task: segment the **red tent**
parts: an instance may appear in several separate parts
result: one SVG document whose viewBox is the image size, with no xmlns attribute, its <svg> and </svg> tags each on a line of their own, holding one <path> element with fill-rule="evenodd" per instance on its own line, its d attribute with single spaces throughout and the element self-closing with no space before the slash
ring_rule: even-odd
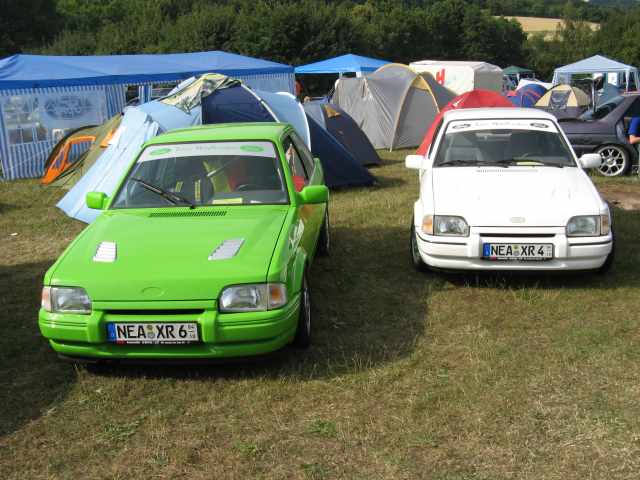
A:
<svg viewBox="0 0 640 480">
<path fill-rule="evenodd" d="M 500 107 L 513 107 L 514 105 L 505 97 L 495 92 L 481 89 L 476 89 L 460 95 L 456 97 L 440 110 L 439 114 L 435 118 L 416 153 L 421 155 L 425 155 L 441 122 L 444 112 L 454 109 L 467 108 Z"/>
</svg>

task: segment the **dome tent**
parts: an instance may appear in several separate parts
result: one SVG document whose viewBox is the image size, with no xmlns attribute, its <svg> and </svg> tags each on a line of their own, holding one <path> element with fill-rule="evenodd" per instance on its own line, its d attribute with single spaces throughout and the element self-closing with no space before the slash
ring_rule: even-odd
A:
<svg viewBox="0 0 640 480">
<path fill-rule="evenodd" d="M 356 159 L 362 166 L 376 165 L 380 165 L 380 159 L 372 144 L 355 122 L 350 116 L 336 105 L 319 100 L 304 102 L 303 106 L 309 118 L 313 118 L 320 126 L 326 130 L 342 144 Z"/>
<path fill-rule="evenodd" d="M 554 87 L 545 94 L 536 102 L 535 107 L 549 112 L 558 118 L 575 118 L 588 109 L 590 102 L 589 96 L 583 91 L 577 87 L 566 84 L 562 84 Z"/>
<path fill-rule="evenodd" d="M 507 99 L 501 95 L 495 92 L 486 90 L 476 89 L 458 96 L 441 109 L 440 113 L 432 123 L 416 153 L 422 155 L 426 155 L 430 145 L 441 122 L 443 114 L 449 110 L 465 108 L 502 107 L 513 107 L 512 103 Z"/>
<path fill-rule="evenodd" d="M 547 91 L 545 87 L 539 84 L 534 83 L 530 83 L 517 89 L 513 96 L 508 97 L 515 107 L 534 107 L 537 102 Z"/>
<path fill-rule="evenodd" d="M 428 127 L 443 106 L 455 96 L 450 91 L 438 84 L 429 73 L 419 74 L 403 64 L 388 64 L 370 74 L 360 78 L 343 78 L 338 81 L 332 101 L 350 115 L 367 136 L 375 148 L 386 148 L 390 149 L 412 147 L 419 145 Z"/>
<path fill-rule="evenodd" d="M 239 83 L 236 87 L 217 90 L 202 100 L 202 124 L 245 122 L 262 122 L 283 121 L 292 123 L 300 135 L 304 140 L 305 134 L 299 131 L 303 128 L 295 125 L 305 123 L 309 147 L 313 155 L 320 158 L 325 175 L 325 183 L 330 187 L 358 186 L 371 185 L 375 180 L 369 173 L 346 148 L 341 145 L 332 135 L 306 114 L 300 103 L 290 94 L 273 94 L 264 92 L 254 91 Z M 303 119 L 294 123 L 291 118 L 287 118 L 277 111 L 278 103 L 288 98 L 289 105 L 296 105 Z"/>
</svg>

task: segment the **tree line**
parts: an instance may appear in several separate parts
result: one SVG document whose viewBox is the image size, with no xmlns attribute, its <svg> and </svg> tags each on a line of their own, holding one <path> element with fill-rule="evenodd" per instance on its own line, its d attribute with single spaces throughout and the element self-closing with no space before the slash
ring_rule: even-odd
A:
<svg viewBox="0 0 640 480">
<path fill-rule="evenodd" d="M 549 76 L 554 67 L 574 61 L 594 53 L 602 53 L 627 62 L 640 64 L 640 54 L 636 46 L 640 31 L 640 8 L 626 9 L 623 16 L 618 9 L 574 0 L 333 0 L 101 0 L 0 0 L 3 12 L 0 22 L 0 56 L 20 52 L 73 55 L 182 52 L 212 50 L 223 50 L 295 65 L 302 64 L 349 52 L 406 63 L 417 59 L 482 60 L 502 66 L 513 64 L 532 67 L 543 77 Z M 565 17 L 564 24 L 551 39 L 537 35 L 527 36 L 517 22 L 500 15 L 529 15 L 546 16 L 550 14 Z M 599 20 L 601 27 L 597 32 L 590 31 L 584 20 Z"/>
</svg>

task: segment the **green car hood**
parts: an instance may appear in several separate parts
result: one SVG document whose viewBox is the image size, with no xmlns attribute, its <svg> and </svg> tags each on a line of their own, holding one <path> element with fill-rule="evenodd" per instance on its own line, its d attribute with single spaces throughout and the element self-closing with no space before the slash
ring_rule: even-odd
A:
<svg viewBox="0 0 640 480">
<path fill-rule="evenodd" d="M 111 210 L 103 213 L 71 245 L 47 275 L 50 285 L 85 287 L 92 301 L 114 301 L 195 300 L 216 299 L 222 288 L 229 285 L 265 281 L 275 246 L 288 210 L 288 206 L 235 206 L 224 209 L 201 209 L 189 210 L 185 208 L 134 210 Z M 242 239 L 243 243 L 235 255 L 228 258 L 209 260 L 210 256 L 225 240 Z M 96 262 L 94 258 L 100 242 L 114 242 L 116 246 L 115 260 L 111 262 Z"/>
</svg>

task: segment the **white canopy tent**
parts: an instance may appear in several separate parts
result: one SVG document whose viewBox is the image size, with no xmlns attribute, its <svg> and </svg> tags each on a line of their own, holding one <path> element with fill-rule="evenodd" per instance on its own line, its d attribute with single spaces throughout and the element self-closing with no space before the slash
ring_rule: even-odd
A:
<svg viewBox="0 0 640 480">
<path fill-rule="evenodd" d="M 600 55 L 596 55 L 571 64 L 555 69 L 552 82 L 553 86 L 564 83 L 571 84 L 572 75 L 597 74 L 601 74 L 606 75 L 606 82 L 613 84 L 619 87 L 624 86 L 625 90 L 638 89 L 640 85 L 638 71 L 636 67 L 619 62 Z"/>
<path fill-rule="evenodd" d="M 475 61 L 454 61 L 432 60 L 423 60 L 410 63 L 409 67 L 418 73 L 428 72 L 442 85 L 451 91 L 458 95 L 476 89 L 483 89 L 501 93 L 503 85 L 503 72 L 500 67 L 485 62 Z"/>
</svg>

